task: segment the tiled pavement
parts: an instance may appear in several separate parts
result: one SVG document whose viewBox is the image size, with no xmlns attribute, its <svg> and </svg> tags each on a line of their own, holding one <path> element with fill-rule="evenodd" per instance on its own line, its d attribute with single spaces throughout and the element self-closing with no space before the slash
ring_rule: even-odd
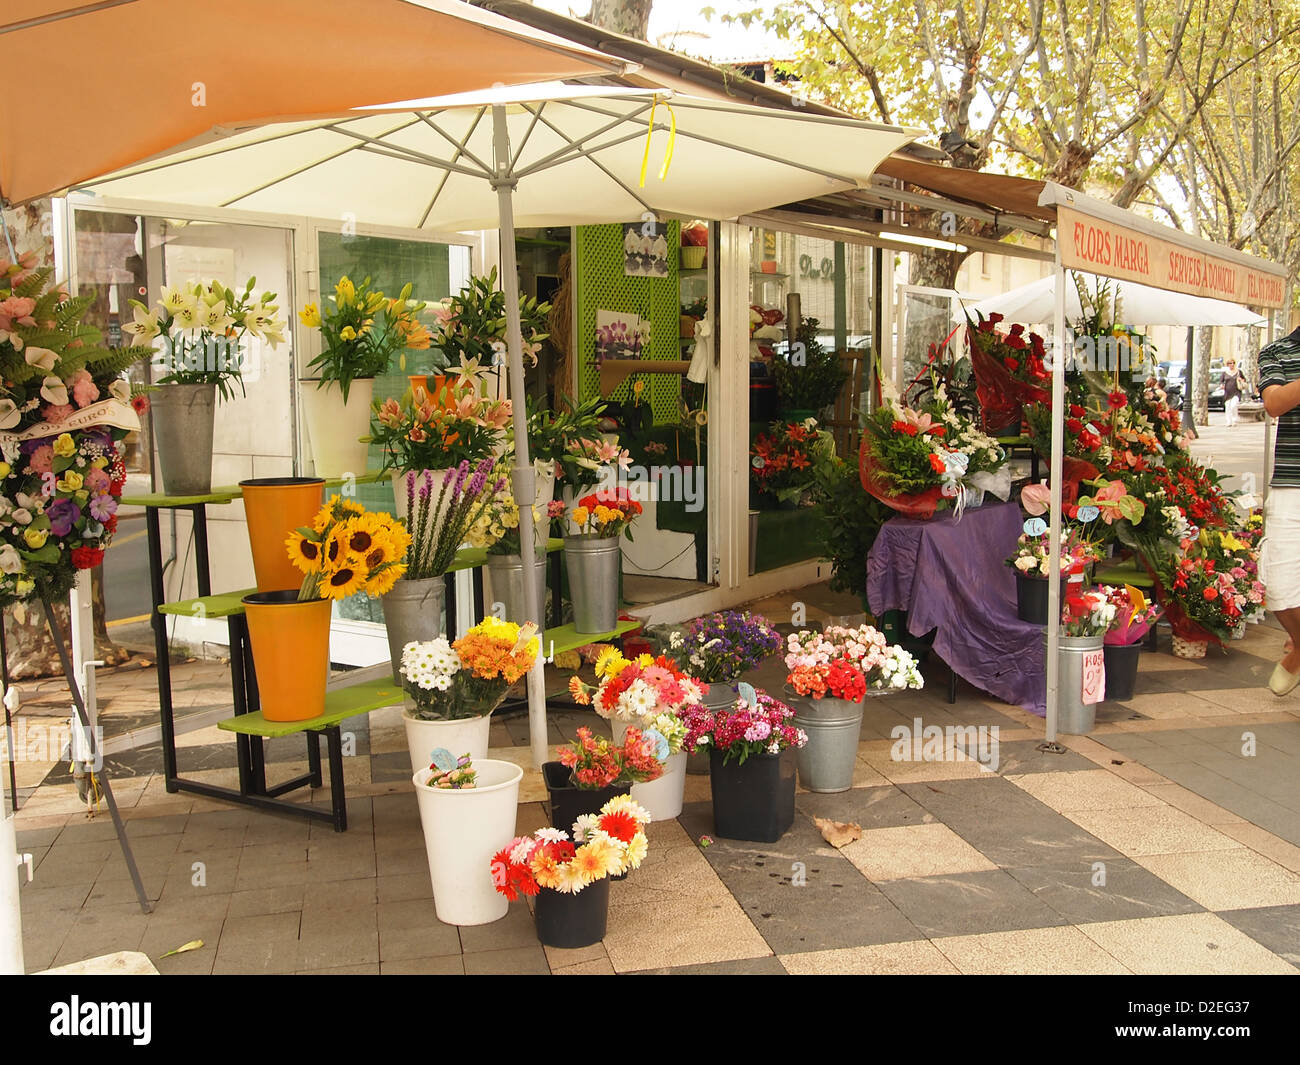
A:
<svg viewBox="0 0 1300 1065">
<path fill-rule="evenodd" d="M 436 921 L 400 724 L 391 710 L 354 723 L 356 753 L 348 762 L 351 827 L 348 833 L 162 791 L 147 751 L 123 758 L 117 788 L 155 913 L 140 914 L 107 817 L 88 822 L 57 775 L 39 788 L 19 817 L 20 845 L 36 857 L 36 880 L 22 891 L 27 965 L 34 970 L 116 950 L 143 950 L 163 972 L 944 973 L 1296 973 L 1300 956 L 1300 701 L 1275 699 L 1262 687 L 1282 637 L 1262 626 L 1225 656 L 1189 664 L 1162 651 L 1144 654 L 1138 693 L 1128 705 L 1106 705 L 1094 735 L 1066 739 L 1066 754 L 1043 754 L 1041 720 L 965 688 L 952 707 L 943 700 L 944 670 L 935 668 L 927 691 L 869 702 L 853 790 L 836 795 L 799 794 L 795 827 L 775 845 L 714 839 L 706 778 L 688 777 L 687 806 L 679 820 L 650 826 L 650 853 L 641 870 L 612 887 L 609 932 L 604 943 L 579 952 L 542 949 L 523 902 L 498 924 L 459 930 Z M 996 773 L 957 752 L 942 762 L 894 760 L 891 730 L 918 718 L 926 725 L 975 724 L 1000 729 Z M 216 747 L 225 737 L 196 735 L 186 754 L 212 780 L 233 773 Z M 521 718 L 493 723 L 498 754 L 529 765 Z M 813 816 L 859 823 L 864 837 L 837 852 L 813 827 Z M 519 831 L 543 824 L 539 775 L 527 773 Z M 205 947 L 167 959 L 161 954 L 197 937 Z M 577 717 L 555 717 L 552 742 L 571 729 Z M 277 772 L 290 772 L 298 752 L 285 748 Z M 770 664 L 754 680 L 775 680 Z"/>
</svg>

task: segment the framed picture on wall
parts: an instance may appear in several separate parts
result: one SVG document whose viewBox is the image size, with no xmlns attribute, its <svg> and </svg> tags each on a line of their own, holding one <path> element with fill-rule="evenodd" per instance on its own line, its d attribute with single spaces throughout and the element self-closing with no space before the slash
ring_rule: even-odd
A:
<svg viewBox="0 0 1300 1065">
<path fill-rule="evenodd" d="M 626 276 L 639 277 L 666 278 L 668 274 L 668 247 L 666 226 L 651 222 L 623 223 L 624 272 Z"/>
</svg>

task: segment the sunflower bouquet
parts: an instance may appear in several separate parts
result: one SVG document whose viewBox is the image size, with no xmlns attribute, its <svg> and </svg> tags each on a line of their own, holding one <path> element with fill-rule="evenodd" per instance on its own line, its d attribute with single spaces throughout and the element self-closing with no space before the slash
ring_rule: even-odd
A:
<svg viewBox="0 0 1300 1065">
<path fill-rule="evenodd" d="M 510 687 L 532 668 L 541 647 L 534 624 L 518 625 L 489 615 L 452 643 L 442 636 L 430 641 L 408 643 L 403 649 L 400 671 L 406 691 L 414 702 L 413 716 L 421 720 L 460 720 L 489 714 L 501 701 Z"/>
<path fill-rule="evenodd" d="M 411 541 L 405 528 L 388 514 L 368 512 L 361 504 L 335 495 L 317 514 L 310 528 L 304 527 L 293 531 L 285 542 L 290 561 L 304 576 L 299 592 L 299 602 L 320 599 L 342 599 L 361 591 L 375 597 L 385 595 L 406 570 L 405 557 Z"/>
<path fill-rule="evenodd" d="M 542 828 L 532 835 L 515 838 L 491 858 L 490 871 L 496 890 L 511 902 L 522 896 L 534 897 L 543 889 L 574 895 L 606 877 L 619 876 L 640 866 L 649 848 L 644 826 L 651 820 L 647 810 L 628 796 L 616 796 L 608 801 L 597 814 L 581 815 L 574 824 L 571 833 L 557 828 Z"/>
</svg>

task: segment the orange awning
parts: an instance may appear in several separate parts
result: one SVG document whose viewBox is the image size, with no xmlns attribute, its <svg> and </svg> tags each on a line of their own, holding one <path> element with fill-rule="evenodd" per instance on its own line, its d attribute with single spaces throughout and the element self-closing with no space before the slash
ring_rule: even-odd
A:
<svg viewBox="0 0 1300 1065">
<path fill-rule="evenodd" d="M 276 118 L 329 114 L 367 105 L 627 70 L 630 64 L 455 0 L 166 0 L 5 0 L 0 20 L 0 68 L 9 74 L 5 93 L 0 93 L 0 200 L 19 204 L 201 139 L 216 128 Z"/>
</svg>

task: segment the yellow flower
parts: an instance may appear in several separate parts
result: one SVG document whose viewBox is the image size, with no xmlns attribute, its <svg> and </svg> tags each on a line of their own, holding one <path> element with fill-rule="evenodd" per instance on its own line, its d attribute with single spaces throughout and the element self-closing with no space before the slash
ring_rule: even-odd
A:
<svg viewBox="0 0 1300 1065">
<path fill-rule="evenodd" d="M 406 566 L 402 564 L 388 564 L 376 569 L 371 569 L 369 579 L 363 588 L 367 594 L 374 597 L 381 597 L 387 594 L 406 571 Z"/>
<path fill-rule="evenodd" d="M 589 516 L 589 512 L 587 508 L 582 506 L 576 506 L 572 512 L 572 519 L 577 525 L 582 526 L 587 523 Z"/>
<path fill-rule="evenodd" d="M 358 334 L 352 326 L 346 326 L 341 330 L 340 335 L 341 339 L 348 341 L 354 340 Z"/>
<path fill-rule="evenodd" d="M 354 283 L 345 275 L 335 286 L 336 302 L 339 307 L 344 307 L 349 306 L 354 302 L 356 294 Z"/>
<path fill-rule="evenodd" d="M 598 655 L 595 665 L 595 672 L 598 677 L 614 677 L 629 664 L 617 648 L 609 644 Z"/>
<path fill-rule="evenodd" d="M 361 590 L 368 574 L 363 566 L 351 559 L 347 559 L 323 580 L 321 586 L 321 598 L 340 599 L 350 596 Z"/>
<path fill-rule="evenodd" d="M 312 328 L 319 328 L 322 322 L 318 306 L 314 303 L 308 303 L 299 314 L 300 320 L 305 327 Z"/>
<path fill-rule="evenodd" d="M 69 493 L 75 493 L 83 487 L 84 481 L 82 475 L 73 470 L 68 470 L 60 480 L 56 483 L 59 490 Z"/>
<path fill-rule="evenodd" d="M 57 437 L 53 444 L 53 450 L 55 455 L 62 457 L 69 457 L 75 454 L 76 450 L 76 446 L 75 442 L 70 434 L 64 433 Z"/>
<path fill-rule="evenodd" d="M 108 467 L 109 463 L 108 459 L 102 456 L 99 456 L 91 461 L 92 468 L 100 469 L 104 469 Z"/>
<path fill-rule="evenodd" d="M 46 544 L 49 534 L 49 530 L 45 529 L 29 528 L 24 531 L 24 539 L 30 549 L 37 550 Z"/>
<path fill-rule="evenodd" d="M 11 472 L 11 467 L 9 463 L 0 461 L 0 479 L 8 478 Z"/>
<path fill-rule="evenodd" d="M 286 546 L 290 560 L 293 566 L 305 574 L 310 574 L 319 568 L 321 556 L 321 546 L 318 542 L 308 539 L 301 533 L 294 531 L 286 541 Z"/>
<path fill-rule="evenodd" d="M 561 893 L 572 894 L 582 891 L 590 882 L 582 870 L 577 864 L 576 859 L 557 867 L 555 874 L 555 882 L 552 886 Z M 541 884 L 540 877 L 537 882 Z"/>
</svg>

